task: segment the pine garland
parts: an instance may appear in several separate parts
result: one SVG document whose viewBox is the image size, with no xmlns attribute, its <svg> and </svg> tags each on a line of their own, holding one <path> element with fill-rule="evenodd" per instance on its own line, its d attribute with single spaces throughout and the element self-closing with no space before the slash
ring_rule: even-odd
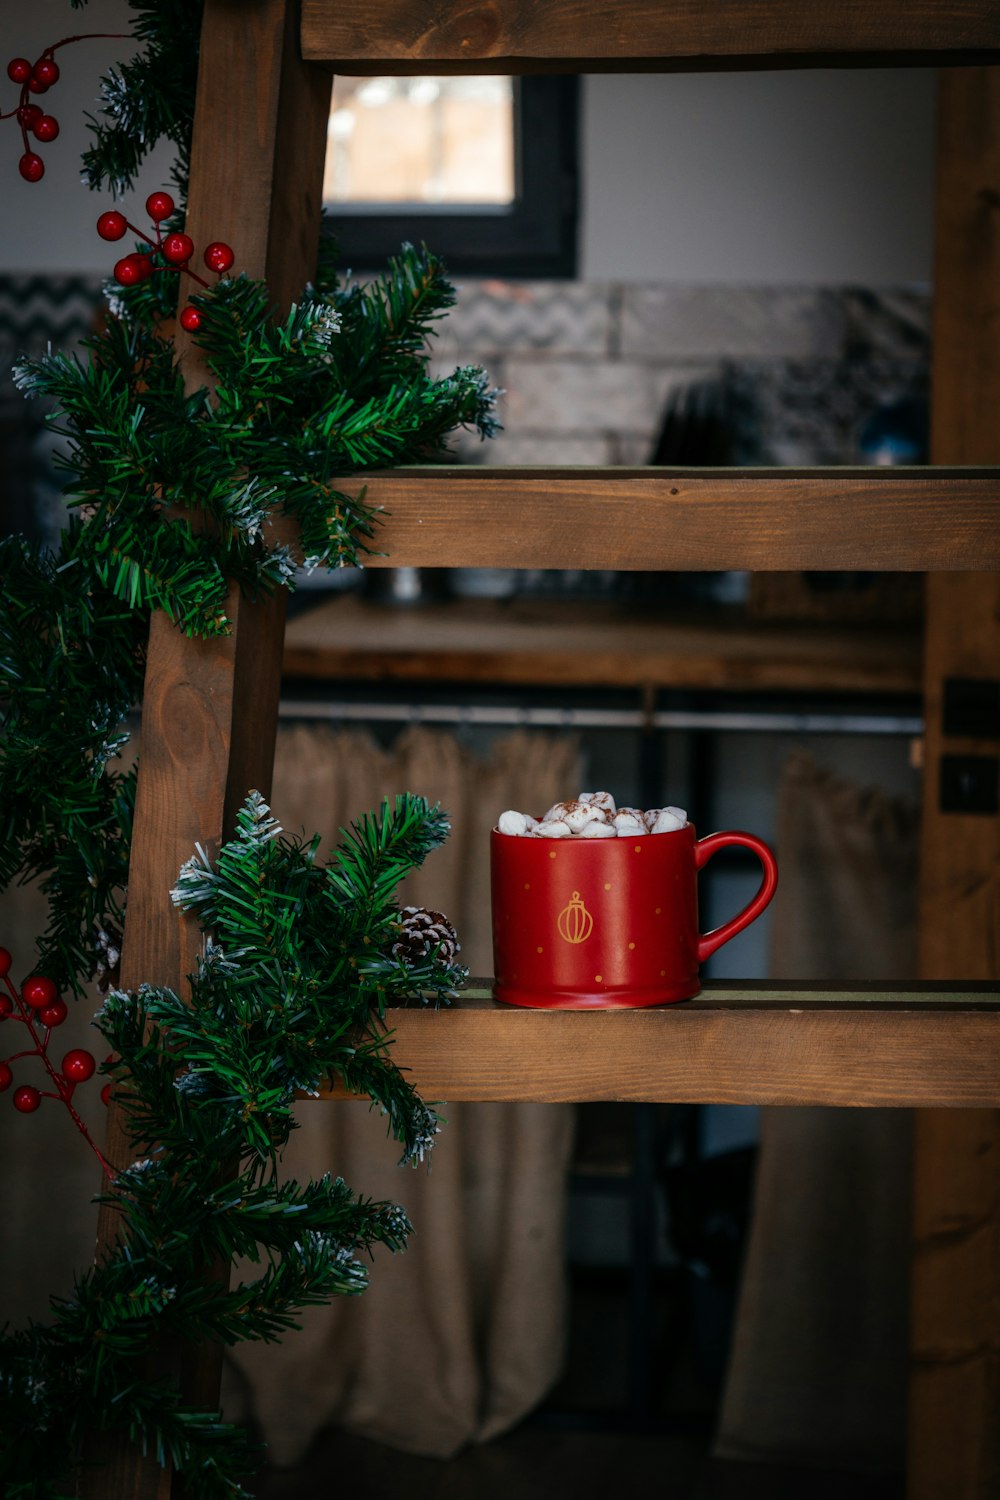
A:
<svg viewBox="0 0 1000 1500">
<path fill-rule="evenodd" d="M 354 825 L 327 866 L 316 864 L 319 836 L 309 842 L 285 836 L 256 793 L 239 812 L 237 832 L 214 865 L 198 854 L 182 868 L 172 899 L 198 917 L 210 939 L 186 1001 L 167 988 L 110 992 L 94 1022 L 115 1054 L 108 1071 L 127 1115 L 134 1161 L 118 1173 L 106 1199 L 121 1213 L 119 1242 L 55 1309 L 52 1325 L 6 1336 L 0 1343 L 0 1479 L 10 1500 L 64 1497 L 73 1470 L 95 1433 L 120 1431 L 183 1474 L 188 1493 L 205 1500 L 239 1497 L 256 1460 L 244 1433 L 214 1414 L 188 1409 L 168 1383 L 149 1379 L 141 1360 L 146 1351 L 169 1340 L 274 1340 L 295 1327 L 300 1309 L 363 1291 L 369 1277 L 358 1256 L 378 1244 L 403 1249 L 411 1226 L 400 1208 L 356 1197 L 340 1179 L 278 1183 L 277 1160 L 294 1127 L 294 1096 L 336 1081 L 370 1097 L 403 1147 L 403 1162 L 420 1162 L 430 1148 L 439 1122 L 388 1057 L 385 1005 L 418 994 L 436 1000 L 451 997 L 466 971 L 433 952 L 409 964 L 391 953 L 404 921 L 395 899 L 396 885 L 448 834 L 447 820 L 420 797 L 400 796 Z M 210 1267 L 239 1258 L 261 1267 L 259 1274 L 228 1289 L 210 1279 Z"/>
<path fill-rule="evenodd" d="M 183 1473 L 187 1493 L 201 1500 L 237 1500 L 254 1461 L 245 1436 L 214 1413 L 188 1409 L 170 1383 L 149 1378 L 144 1356 L 172 1340 L 274 1339 L 293 1326 L 300 1308 L 364 1289 L 368 1274 L 358 1258 L 376 1244 L 402 1249 L 410 1227 L 401 1209 L 355 1196 L 341 1180 L 279 1184 L 276 1161 L 294 1126 L 293 1098 L 335 1079 L 381 1108 L 407 1162 L 424 1159 L 439 1123 L 392 1062 L 385 1013 L 393 999 L 448 1000 L 465 974 L 439 921 L 419 944 L 394 899 L 397 882 L 447 835 L 444 815 L 408 794 L 354 824 L 327 867 L 317 864 L 318 842 L 285 837 L 255 793 L 214 865 L 199 852 L 181 869 L 173 900 L 199 919 L 208 941 L 188 998 L 152 986 L 110 991 L 95 1022 L 114 1052 L 107 1070 L 126 1112 L 134 1161 L 117 1165 L 108 1197 L 120 1214 L 119 1241 L 54 1309 L 51 1325 L 0 1334 L 0 1492 L 14 1500 L 61 1498 L 93 1435 L 117 1431 Z M 163 275 L 113 296 L 109 320 L 76 357 L 53 354 L 18 365 L 21 389 L 54 400 L 73 516 L 54 555 L 33 552 L 20 537 L 0 541 L 0 686 L 5 712 L 0 755 L 0 885 L 37 877 L 50 903 L 50 925 L 39 946 L 39 969 L 80 994 L 123 919 L 136 776 L 119 768 L 128 717 L 141 700 L 150 610 L 163 609 L 188 636 L 228 632 L 225 602 L 233 579 L 251 597 L 294 582 L 293 558 L 265 525 L 275 512 L 294 519 L 308 568 L 352 565 L 377 543 L 377 515 L 334 481 L 372 467 L 438 458 L 459 424 L 492 434 L 494 397 L 481 370 L 465 366 L 446 379 L 430 378 L 426 342 L 454 295 L 435 256 L 406 245 L 381 280 L 345 287 L 325 263 L 297 306 L 276 322 L 266 287 L 241 276 L 194 298 L 214 389 L 186 392 L 163 320 L 175 311 L 178 278 Z M 103 113 L 84 163 L 90 185 L 130 188 L 149 149 L 164 135 L 179 149 L 174 181 L 185 192 L 202 0 L 131 0 L 143 52 L 103 80 Z M 207 1274 L 211 1265 L 242 1257 L 261 1266 L 259 1275 L 226 1291 Z"/>
</svg>

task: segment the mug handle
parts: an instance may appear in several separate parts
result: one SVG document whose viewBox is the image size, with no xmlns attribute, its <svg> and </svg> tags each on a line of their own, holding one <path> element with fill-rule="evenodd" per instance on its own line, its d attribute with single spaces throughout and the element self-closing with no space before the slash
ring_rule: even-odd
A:
<svg viewBox="0 0 1000 1500">
<path fill-rule="evenodd" d="M 769 904 L 776 890 L 778 874 L 776 861 L 772 852 L 764 842 L 751 834 L 736 831 L 717 832 L 698 841 L 695 846 L 695 858 L 696 870 L 700 870 L 716 852 L 727 846 L 738 846 L 747 848 L 757 855 L 763 867 L 763 878 L 757 893 L 744 909 L 735 916 L 708 934 L 699 935 L 697 955 L 698 963 L 702 963 L 721 946 L 750 924 Z"/>
</svg>

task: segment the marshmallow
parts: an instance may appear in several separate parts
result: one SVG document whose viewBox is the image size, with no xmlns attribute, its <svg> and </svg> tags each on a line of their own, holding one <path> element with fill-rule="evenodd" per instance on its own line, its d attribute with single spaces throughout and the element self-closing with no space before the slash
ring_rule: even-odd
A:
<svg viewBox="0 0 1000 1500">
<path fill-rule="evenodd" d="M 669 814 L 680 822 L 682 826 L 688 822 L 686 810 L 675 806 L 669 806 L 665 808 L 653 808 L 645 811 L 642 815 L 648 830 L 652 831 L 654 825 L 662 814 Z"/>
<path fill-rule="evenodd" d="M 567 823 L 573 833 L 578 832 L 589 822 L 598 818 L 603 819 L 604 815 L 601 809 L 576 799 L 568 799 L 552 806 L 545 815 L 544 822 L 555 821 Z"/>
<path fill-rule="evenodd" d="M 578 836 L 583 839 L 606 838 L 612 838 L 616 836 L 616 830 L 611 824 L 601 821 L 593 821 L 585 826 Z"/>
<path fill-rule="evenodd" d="M 537 837 L 559 839 L 573 836 L 573 831 L 566 822 L 556 819 L 547 818 L 539 823 L 534 832 Z"/>
<path fill-rule="evenodd" d="M 679 830 L 684 828 L 686 824 L 686 819 L 678 817 L 673 809 L 665 808 L 660 811 L 658 816 L 649 831 L 653 834 L 661 834 Z"/>
<path fill-rule="evenodd" d="M 596 821 L 604 824 L 607 820 L 605 812 L 602 808 L 592 803 L 584 803 L 578 799 L 564 804 L 564 810 L 560 820 L 566 822 L 574 833 L 579 833 L 589 824 Z"/>
<path fill-rule="evenodd" d="M 633 837 L 650 832 L 661 833 L 675 831 L 687 825 L 687 815 L 684 809 L 672 806 L 645 810 L 627 806 L 617 808 L 613 795 L 604 791 L 580 793 L 579 797 L 554 803 L 541 820 L 513 809 L 504 811 L 496 821 L 499 832 L 509 836 L 554 838 L 559 839 L 569 837 L 606 838 L 614 836 Z"/>
<path fill-rule="evenodd" d="M 614 797 L 608 792 L 604 791 L 589 793 L 581 792 L 577 801 L 599 807 L 609 817 L 613 817 L 616 811 L 616 805 Z"/>
</svg>

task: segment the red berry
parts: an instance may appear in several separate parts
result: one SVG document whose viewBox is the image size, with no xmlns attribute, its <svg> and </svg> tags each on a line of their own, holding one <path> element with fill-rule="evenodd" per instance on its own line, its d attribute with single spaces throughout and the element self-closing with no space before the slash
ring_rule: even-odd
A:
<svg viewBox="0 0 1000 1500">
<path fill-rule="evenodd" d="M 152 254 L 136 252 L 132 257 L 138 266 L 140 273 L 140 280 L 148 279 L 154 272 L 155 268 Z"/>
<path fill-rule="evenodd" d="M 181 312 L 179 316 L 179 321 L 182 328 L 189 332 L 195 332 L 201 327 L 201 316 L 198 310 L 191 305 L 187 305 Z"/>
<path fill-rule="evenodd" d="M 77 1048 L 69 1051 L 64 1057 L 62 1063 L 62 1072 L 66 1079 L 74 1084 L 87 1081 L 94 1073 L 96 1066 L 96 1060 L 90 1052 L 84 1049 Z"/>
<path fill-rule="evenodd" d="M 33 1009 L 39 1010 L 53 1003 L 58 997 L 58 991 L 52 980 L 46 976 L 36 975 L 27 979 L 22 987 L 21 996 L 25 1003 Z"/>
<path fill-rule="evenodd" d="M 38 1011 L 38 1020 L 49 1029 L 59 1026 L 67 1019 L 68 1009 L 62 998 L 58 998 Z"/>
<path fill-rule="evenodd" d="M 32 93 L 39 94 L 43 94 L 48 91 L 49 85 L 40 79 L 33 73 L 31 77 L 28 81 L 28 87 Z"/>
<path fill-rule="evenodd" d="M 51 142 L 59 135 L 60 127 L 56 118 L 47 114 L 42 114 L 38 120 L 33 123 L 33 132 L 37 139 L 43 142 Z"/>
<path fill-rule="evenodd" d="M 194 251 L 194 242 L 186 233 L 174 232 L 165 237 L 161 248 L 164 258 L 172 264 L 179 265 L 186 263 Z"/>
<path fill-rule="evenodd" d="M 115 278 L 121 285 L 132 286 L 144 279 L 144 274 L 140 256 L 136 254 L 130 254 L 116 262 L 113 272 Z"/>
<path fill-rule="evenodd" d="M 111 1083 L 106 1083 L 102 1089 L 100 1095 L 101 1102 L 107 1107 L 110 1102 L 112 1087 Z"/>
<path fill-rule="evenodd" d="M 32 72 L 32 65 L 28 59 L 21 57 L 11 59 L 7 67 L 7 74 L 11 81 L 17 84 L 22 85 L 30 79 Z"/>
<path fill-rule="evenodd" d="M 10 970 L 13 960 L 10 951 L 0 946 L 0 977 L 5 976 Z"/>
<path fill-rule="evenodd" d="M 150 218 L 157 223 L 169 217 L 174 212 L 175 206 L 173 198 L 167 193 L 162 191 L 151 194 L 146 201 L 146 210 Z"/>
<path fill-rule="evenodd" d="M 127 228 L 127 220 L 122 212 L 111 210 L 101 214 L 97 221 L 97 230 L 99 235 L 106 240 L 112 241 L 121 239 L 125 235 Z"/>
<path fill-rule="evenodd" d="M 10 1086 L 13 1080 L 13 1073 L 9 1066 L 5 1061 L 0 1064 L 0 1092 L 5 1092 Z"/>
<path fill-rule="evenodd" d="M 33 128 L 37 121 L 43 118 L 43 111 L 38 104 L 27 103 L 19 106 L 16 112 L 18 123 L 26 130 Z"/>
<path fill-rule="evenodd" d="M 234 263 L 235 255 L 231 247 L 223 242 L 214 242 L 205 249 L 203 257 L 205 265 L 210 269 L 221 274 L 230 269 Z"/>
<path fill-rule="evenodd" d="M 14 1007 L 13 1003 L 7 994 L 0 993 L 0 1022 L 13 1013 Z"/>
<path fill-rule="evenodd" d="M 60 69 L 53 58 L 43 56 L 33 68 L 31 76 L 32 80 L 40 83 L 47 89 L 56 83 L 60 76 Z"/>
<path fill-rule="evenodd" d="M 23 1113 L 30 1113 L 36 1111 L 41 1103 L 41 1095 L 38 1089 L 29 1085 L 24 1085 L 16 1089 L 12 1098 L 14 1108 Z"/>
<path fill-rule="evenodd" d="M 44 164 L 42 160 L 36 153 L 26 152 L 21 157 L 19 161 L 19 172 L 26 181 L 33 182 L 39 181 L 44 174 Z"/>
</svg>

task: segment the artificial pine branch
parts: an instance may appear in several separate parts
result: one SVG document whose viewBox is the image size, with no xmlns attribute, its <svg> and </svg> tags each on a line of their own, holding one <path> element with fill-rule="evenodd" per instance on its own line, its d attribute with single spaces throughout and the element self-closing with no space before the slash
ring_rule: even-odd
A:
<svg viewBox="0 0 1000 1500">
<path fill-rule="evenodd" d="M 39 966 L 62 986 L 80 987 L 93 967 L 91 933 L 109 921 L 121 923 L 134 793 L 134 774 L 117 770 L 117 757 L 127 737 L 122 724 L 140 695 L 145 653 L 146 619 L 126 609 L 84 568 L 79 556 L 83 529 L 77 521 L 63 533 L 57 555 L 34 554 L 18 536 L 0 540 L 0 689 L 5 705 L 0 761 L 0 883 L 37 878 L 50 904 L 50 925 L 40 944 Z"/>
<path fill-rule="evenodd" d="M 62 465 L 72 477 L 67 493 L 89 520 L 80 544 L 99 583 L 132 608 L 163 609 L 189 634 L 209 635 L 229 628 L 223 605 L 228 579 L 236 578 L 251 594 L 293 582 L 293 566 L 286 546 L 264 539 L 267 513 L 280 510 L 298 520 L 307 566 L 355 566 L 374 533 L 374 518 L 361 499 L 346 494 L 335 478 L 377 465 L 415 462 L 442 454 L 447 435 L 463 424 L 488 435 L 494 430 L 492 393 L 481 371 L 464 367 L 443 380 L 428 377 L 425 358 L 415 352 L 434 310 L 448 306 L 453 294 L 435 258 L 406 246 L 385 280 L 363 294 L 308 291 L 283 323 L 273 323 L 264 286 L 240 276 L 194 299 L 203 319 L 199 335 L 215 379 L 215 391 L 186 394 L 171 343 L 156 336 L 128 308 L 86 344 L 87 361 L 54 354 L 20 363 L 15 376 L 27 395 L 45 394 L 59 405 L 54 428 L 70 445 Z M 209 518 L 197 531 L 185 518 L 198 511 Z"/>
<path fill-rule="evenodd" d="M 88 117 L 95 143 L 83 154 L 84 178 L 91 188 L 109 187 L 116 196 L 133 188 L 143 162 L 161 138 L 171 140 L 178 154 L 172 173 L 182 206 L 187 196 L 190 141 L 193 124 L 200 34 L 204 0 L 130 0 L 133 34 L 143 48 L 131 61 L 117 65 L 101 82 L 101 117 Z M 78 9 L 80 0 L 72 0 Z"/>
<path fill-rule="evenodd" d="M 6 743 L 0 751 L 0 816 L 7 817 L 0 880 L 40 876 L 53 904 L 52 925 L 40 956 L 59 984 L 79 988 L 95 969 L 94 933 L 120 920 L 133 786 L 110 766 L 120 724 L 140 696 L 146 622 L 151 609 L 163 609 L 185 633 L 204 637 L 229 631 L 225 602 L 233 578 L 251 597 L 294 582 L 289 548 L 266 538 L 266 518 L 275 509 L 295 518 L 307 567 L 352 565 L 375 542 L 377 517 L 336 480 L 376 464 L 406 463 L 438 455 L 457 424 L 492 433 L 494 396 L 480 370 L 465 368 L 444 379 L 430 379 L 421 346 L 435 316 L 454 299 L 438 260 L 406 246 L 385 281 L 358 288 L 309 289 L 284 321 L 273 323 L 264 286 L 241 277 L 195 299 L 203 315 L 201 339 L 218 383 L 216 391 L 186 393 L 172 345 L 129 306 L 84 344 L 85 359 L 53 354 L 20 363 L 15 374 L 24 392 L 56 401 L 53 426 L 66 443 L 67 494 L 82 518 L 65 534 L 55 559 L 33 558 L 16 542 L 0 553 L 9 612 L 0 625 L 0 673 L 10 692 Z M 391 967 L 383 959 L 364 970 L 372 992 L 386 991 Z"/>
<path fill-rule="evenodd" d="M 277 1156 L 293 1127 L 295 1092 L 338 1077 L 382 1107 L 407 1159 L 422 1159 L 437 1129 L 437 1118 L 395 1068 L 377 1009 L 388 995 L 427 986 L 442 995 L 465 975 L 457 965 L 426 955 L 412 971 L 384 948 L 400 928 L 395 886 L 446 835 L 446 819 L 423 799 L 405 795 L 358 822 L 328 866 L 317 865 L 318 837 L 307 842 L 284 834 L 256 793 L 240 809 L 236 834 L 213 864 L 199 854 L 180 871 L 175 899 L 235 946 L 228 955 L 213 943 L 193 976 L 189 1003 L 164 990 L 112 991 L 95 1021 L 116 1056 L 107 1067 L 122 1102 L 136 1159 L 117 1175 L 105 1199 L 121 1216 L 117 1241 L 98 1265 L 79 1278 L 71 1297 L 54 1303 L 51 1327 L 0 1337 L 0 1447 L 12 1478 L 5 1494 L 60 1495 L 85 1434 L 114 1426 L 179 1470 L 190 1493 L 202 1500 L 240 1496 L 250 1456 L 244 1438 L 215 1414 L 186 1411 L 175 1393 L 143 1374 L 142 1356 L 163 1339 L 272 1340 L 295 1328 L 301 1309 L 364 1290 L 369 1275 L 361 1259 L 376 1245 L 404 1249 L 411 1225 L 396 1205 L 361 1199 L 332 1175 L 308 1183 L 278 1182 Z M 226 1289 L 205 1274 L 218 1259 L 256 1263 L 260 1271 Z M 31 1471 L 37 1488 L 23 1488 Z"/>
</svg>

